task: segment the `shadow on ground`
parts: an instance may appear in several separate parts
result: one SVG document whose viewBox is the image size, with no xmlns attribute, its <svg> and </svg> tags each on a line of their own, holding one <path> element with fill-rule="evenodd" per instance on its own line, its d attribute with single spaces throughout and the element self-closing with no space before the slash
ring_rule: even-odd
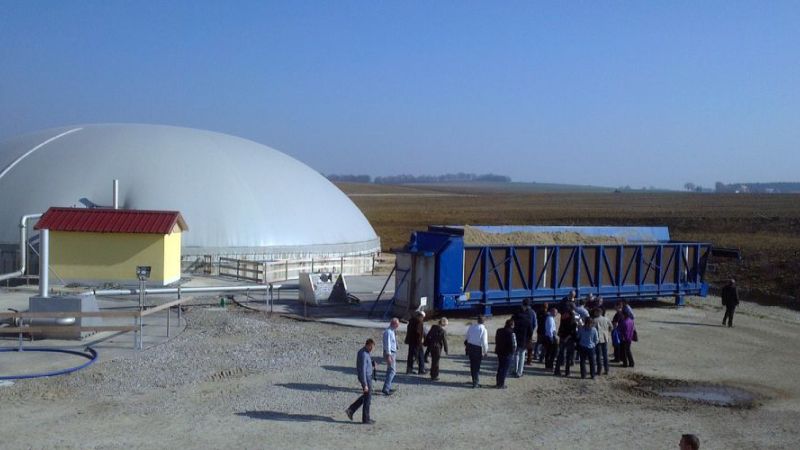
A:
<svg viewBox="0 0 800 450">
<path fill-rule="evenodd" d="M 723 327 L 723 325 L 716 324 L 702 323 L 694 322 L 672 321 L 652 320 L 651 323 L 657 323 L 675 325 L 701 326 L 712 327 Z"/>
<path fill-rule="evenodd" d="M 354 393 L 359 393 L 360 389 L 334 386 L 318 383 L 280 383 L 275 385 L 276 386 L 282 387 L 295 390 L 317 392 L 324 391 Z"/>
<path fill-rule="evenodd" d="M 248 411 L 244 412 L 236 413 L 236 415 L 253 419 L 277 421 L 296 422 L 317 422 L 340 423 L 352 423 L 348 421 L 342 421 L 336 420 L 330 417 L 310 414 L 293 414 L 274 411 Z"/>
</svg>

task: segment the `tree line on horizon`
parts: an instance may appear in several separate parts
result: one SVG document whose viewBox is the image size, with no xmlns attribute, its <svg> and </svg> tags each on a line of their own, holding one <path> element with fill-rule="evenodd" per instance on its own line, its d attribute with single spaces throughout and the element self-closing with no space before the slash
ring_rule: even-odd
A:
<svg viewBox="0 0 800 450">
<path fill-rule="evenodd" d="M 404 174 L 398 175 L 373 177 L 369 175 L 335 174 L 329 174 L 326 176 L 330 181 L 337 182 L 371 183 L 378 184 L 402 184 L 425 183 L 446 183 L 469 182 L 490 182 L 509 183 L 513 180 L 508 176 L 492 174 L 485 174 L 463 173 L 459 172 L 454 174 L 430 175 L 414 175 Z"/>
<path fill-rule="evenodd" d="M 684 183 L 684 189 L 691 192 L 739 193 L 800 193 L 800 182 L 770 182 L 748 183 L 725 183 L 717 181 L 713 189 L 708 189 L 690 182 Z"/>
</svg>

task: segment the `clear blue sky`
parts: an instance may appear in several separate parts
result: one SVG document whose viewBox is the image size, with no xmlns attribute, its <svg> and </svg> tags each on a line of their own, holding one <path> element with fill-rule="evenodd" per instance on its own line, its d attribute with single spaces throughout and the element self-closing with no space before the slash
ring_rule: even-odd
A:
<svg viewBox="0 0 800 450">
<path fill-rule="evenodd" d="M 506 174 L 517 180 L 680 188 L 686 180 L 709 186 L 715 181 L 800 181 L 800 2 L 756 1 L 507 2 L 246 1 L 42 1 L 0 0 L 0 140 L 25 132 L 62 125 L 96 122 L 162 123 L 209 129 L 249 138 L 285 152 L 326 173 L 435 174 L 457 171 Z"/>
</svg>

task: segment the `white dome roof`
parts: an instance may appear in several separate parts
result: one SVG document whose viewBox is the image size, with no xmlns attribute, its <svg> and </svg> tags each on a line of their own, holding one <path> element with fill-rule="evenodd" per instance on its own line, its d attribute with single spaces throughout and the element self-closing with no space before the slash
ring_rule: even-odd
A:
<svg viewBox="0 0 800 450">
<path fill-rule="evenodd" d="M 133 124 L 99 124 L 52 129 L 18 137 L 0 145 L 0 243 L 18 243 L 18 223 L 22 215 L 44 212 L 49 206 L 80 206 L 92 203 L 105 206 L 112 205 L 112 179 L 120 179 L 120 207 L 134 209 L 176 210 L 181 212 L 190 228 L 183 238 L 184 254 L 219 254 L 274 253 L 275 249 L 295 253 L 363 253 L 379 250 L 379 240 L 365 217 L 349 198 L 319 173 L 281 152 L 245 139 L 209 131 L 169 126 Z"/>
</svg>

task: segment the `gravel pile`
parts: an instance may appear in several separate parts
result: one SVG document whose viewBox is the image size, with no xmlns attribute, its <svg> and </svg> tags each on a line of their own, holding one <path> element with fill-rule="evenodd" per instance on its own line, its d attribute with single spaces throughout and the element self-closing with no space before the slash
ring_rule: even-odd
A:
<svg viewBox="0 0 800 450">
<path fill-rule="evenodd" d="M 467 245 L 557 245 L 580 244 L 592 245 L 595 244 L 623 244 L 628 243 L 626 239 L 618 236 L 588 235 L 576 232 L 526 232 L 494 233 L 483 231 L 475 227 L 464 226 L 464 240 Z"/>
</svg>

